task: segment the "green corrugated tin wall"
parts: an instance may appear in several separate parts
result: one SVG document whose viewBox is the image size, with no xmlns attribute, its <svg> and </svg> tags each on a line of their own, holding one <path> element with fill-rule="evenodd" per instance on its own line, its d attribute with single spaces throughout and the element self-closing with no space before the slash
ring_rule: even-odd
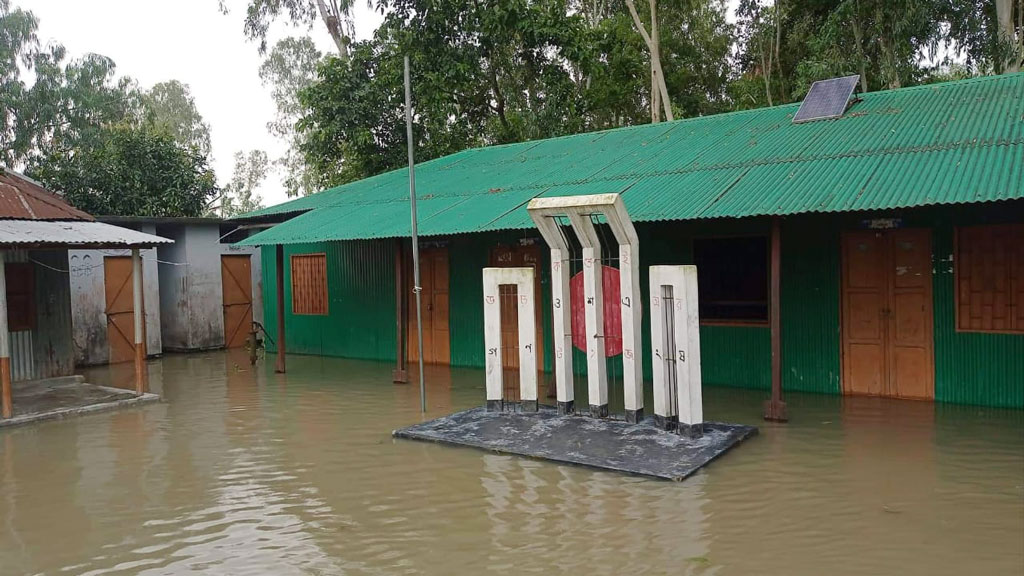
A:
<svg viewBox="0 0 1024 576">
<path fill-rule="evenodd" d="M 380 360 L 394 360 L 396 335 L 395 328 L 394 241 L 352 241 L 293 245 L 285 247 L 285 270 L 286 340 L 288 353 L 323 355 Z M 326 253 L 329 302 L 327 316 L 292 315 L 291 308 L 290 255 L 314 253 Z M 262 249 L 265 325 L 271 338 L 276 338 L 276 262 L 275 247 L 269 246 Z M 276 352 L 276 348 L 268 339 L 267 352 Z"/>
<path fill-rule="evenodd" d="M 839 231 L 832 218 L 817 216 L 802 216 L 784 219 L 781 228 L 782 262 L 782 283 L 781 298 L 782 318 L 783 390 L 838 394 L 841 390 L 840 335 L 840 281 L 841 263 Z M 765 370 L 766 386 L 770 386 L 770 373 Z M 770 339 L 767 360 L 770 364 Z"/>
<path fill-rule="evenodd" d="M 964 333 L 954 331 L 952 255 L 954 226 L 1024 221 L 1024 202 L 994 206 L 935 208 L 877 215 L 881 217 L 902 217 L 905 226 L 933 229 L 936 401 L 1024 408 L 1024 335 Z M 786 218 L 783 224 L 783 373 L 785 390 L 840 394 L 840 230 L 855 229 L 868 214 L 840 216 L 812 215 Z M 327 251 L 331 315 L 320 317 L 287 315 L 289 352 L 394 360 L 394 309 L 393 244 L 389 241 L 358 241 L 286 246 L 286 255 Z M 524 233 L 455 236 L 449 241 L 451 360 L 454 366 L 483 367 L 481 269 L 487 265 L 490 250 L 500 243 L 516 243 Z M 770 336 L 767 326 L 701 326 L 702 362 L 706 384 L 766 389 L 770 386 Z M 641 287 L 646 295 L 648 287 L 647 268 L 655 264 L 689 264 L 693 237 L 768 234 L 768 219 L 639 224 L 642 258 Z M 273 336 L 276 332 L 274 247 L 263 248 L 266 329 Z M 551 367 L 550 282 L 545 250 L 542 278 L 546 369 Z M 645 378 L 651 378 L 649 317 L 645 314 L 643 324 Z M 290 302 L 290 288 L 286 288 L 286 301 Z"/>
<path fill-rule="evenodd" d="M 700 327 L 702 379 L 706 384 L 750 388 L 770 388 L 770 333 L 767 326 L 734 326 L 706 325 Z M 767 220 L 722 220 L 698 222 L 637 224 L 641 256 L 641 290 L 646 304 L 649 293 L 649 267 L 653 265 L 692 264 L 692 242 L 694 238 L 712 236 L 725 236 L 764 235 L 769 230 Z M 644 351 L 644 378 L 650 380 L 652 376 L 649 309 L 645 306 L 642 327 Z"/>
<path fill-rule="evenodd" d="M 1024 408 L 1024 334 L 1006 334 L 957 332 L 955 328 L 953 255 L 955 226 L 987 223 L 1024 222 L 1024 205 L 1001 204 L 993 207 L 973 207 L 952 211 L 935 211 L 933 237 L 933 294 L 934 316 L 935 392 L 936 401 L 1003 407 Z"/>
</svg>

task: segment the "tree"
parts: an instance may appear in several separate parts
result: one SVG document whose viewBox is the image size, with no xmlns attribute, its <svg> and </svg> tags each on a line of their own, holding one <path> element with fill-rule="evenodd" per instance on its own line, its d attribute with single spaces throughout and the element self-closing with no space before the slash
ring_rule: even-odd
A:
<svg viewBox="0 0 1024 576">
<path fill-rule="evenodd" d="M 170 216 L 200 216 L 204 211 L 208 202 L 217 192 L 216 180 L 205 156 L 192 148 L 182 146 L 166 131 L 150 126 L 124 123 L 100 128 L 86 146 L 58 150 L 30 165 L 27 173 L 51 189 L 59 192 L 76 207 L 93 214 L 161 217 Z"/>
<path fill-rule="evenodd" d="M 270 84 L 277 110 L 276 118 L 267 125 L 269 132 L 287 141 L 290 149 L 273 163 L 285 173 L 284 184 L 289 196 L 305 195 L 317 191 L 314 178 L 301 153 L 306 134 L 296 131 L 295 126 L 305 110 L 299 100 L 299 92 L 312 84 L 316 77 L 316 69 L 323 56 L 309 37 L 290 37 L 277 42 L 258 71 L 265 85 Z"/>
<path fill-rule="evenodd" d="M 262 208 L 262 198 L 255 192 L 266 177 L 269 164 L 267 154 L 260 150 L 252 150 L 247 153 L 240 151 L 236 152 L 234 158 L 235 162 L 233 176 L 229 183 L 223 188 L 219 204 L 219 215 L 225 218 L 253 211 Z"/>
<path fill-rule="evenodd" d="M 188 86 L 176 80 L 172 80 L 156 84 L 142 96 L 142 103 L 144 120 L 151 125 L 169 132 L 179 144 L 193 147 L 206 157 L 211 153 L 210 128 L 198 111 Z"/>
<path fill-rule="evenodd" d="M 669 121 L 674 119 L 672 111 L 671 101 L 667 87 L 661 62 L 660 49 L 660 35 L 658 25 L 657 0 L 648 0 L 650 11 L 650 33 L 646 28 L 637 11 L 633 0 L 625 0 L 627 6 L 637 30 L 644 40 L 650 54 L 651 72 L 651 113 L 652 123 L 660 122 L 659 103 L 663 106 L 665 119 Z"/>
<path fill-rule="evenodd" d="M 354 32 L 352 8 L 353 0 L 250 0 L 247 8 L 244 25 L 246 37 L 259 42 L 259 51 L 264 54 L 267 50 L 267 37 L 270 26 L 276 20 L 283 17 L 288 19 L 291 24 L 311 29 L 315 22 L 320 21 L 325 27 L 337 47 L 339 57 L 347 59 Z M 226 0 L 219 0 L 221 11 L 227 13 Z"/>
</svg>

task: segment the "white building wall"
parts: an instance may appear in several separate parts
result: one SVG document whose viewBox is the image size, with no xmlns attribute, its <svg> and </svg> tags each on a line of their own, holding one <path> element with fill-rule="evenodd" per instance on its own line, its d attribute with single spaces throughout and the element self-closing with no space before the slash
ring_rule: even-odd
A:
<svg viewBox="0 0 1024 576">
<path fill-rule="evenodd" d="M 76 365 L 94 365 L 107 363 L 109 359 L 109 347 L 106 316 L 104 260 L 105 256 L 130 256 L 130 250 L 69 250 L 68 261 L 70 282 L 74 351 Z M 144 299 L 148 355 L 154 356 L 162 353 L 159 268 L 156 249 L 146 249 L 141 251 L 143 262 Z M 143 225 L 139 231 L 155 234 L 155 226 Z"/>
</svg>

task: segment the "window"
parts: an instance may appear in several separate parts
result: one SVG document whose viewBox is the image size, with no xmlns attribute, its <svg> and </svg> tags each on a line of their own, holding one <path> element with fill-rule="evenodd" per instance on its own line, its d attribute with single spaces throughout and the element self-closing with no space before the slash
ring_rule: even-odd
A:
<svg viewBox="0 0 1024 576">
<path fill-rule="evenodd" d="M 8 310 L 8 330 L 11 332 L 31 330 L 35 327 L 36 316 L 34 290 L 35 286 L 34 277 L 34 270 L 31 263 L 6 263 L 5 269 L 6 294 Z"/>
<path fill-rule="evenodd" d="M 293 314 L 302 315 L 326 315 L 328 311 L 326 260 L 325 254 L 314 254 L 292 255 L 291 260 L 292 300 Z"/>
<path fill-rule="evenodd" d="M 694 261 L 698 270 L 699 312 L 702 322 L 743 323 L 768 323 L 768 297 L 769 280 L 768 276 L 769 242 L 767 237 L 735 237 L 729 238 L 698 239 L 693 242 Z"/>
<path fill-rule="evenodd" d="M 1024 224 L 966 227 L 957 230 L 956 252 L 954 260 L 956 291 L 956 308 L 957 330 L 964 331 L 1024 333 Z"/>
</svg>

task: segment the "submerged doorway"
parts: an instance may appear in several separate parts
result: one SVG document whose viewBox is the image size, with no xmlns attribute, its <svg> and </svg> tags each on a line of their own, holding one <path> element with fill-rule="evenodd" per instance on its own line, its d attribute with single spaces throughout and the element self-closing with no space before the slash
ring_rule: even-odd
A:
<svg viewBox="0 0 1024 576">
<path fill-rule="evenodd" d="M 107 323 L 107 336 L 109 348 L 109 363 L 113 364 L 133 361 L 135 357 L 134 330 L 134 298 L 131 257 L 125 256 L 105 256 L 104 261 L 105 312 Z"/>
<path fill-rule="evenodd" d="M 421 302 L 423 334 L 423 359 L 425 364 L 450 365 L 449 316 L 449 261 L 447 248 L 432 248 L 420 250 L 420 268 Z M 416 343 L 417 332 L 414 295 L 412 296 L 412 276 L 411 271 L 408 275 L 409 281 L 409 309 L 408 333 L 409 337 L 408 354 L 408 362 L 418 362 L 418 347 Z"/>
<path fill-rule="evenodd" d="M 933 323 L 931 245 L 931 231 L 922 229 L 897 229 L 899 230 L 849 232 L 842 235 L 842 331 L 843 393 L 917 399 L 934 399 Z"/>
<path fill-rule="evenodd" d="M 518 296 L 515 286 L 507 285 L 499 287 L 501 323 L 501 350 L 504 381 L 503 400 L 515 402 L 520 401 Z M 542 252 L 540 245 L 532 245 L 498 246 L 492 249 L 489 260 L 489 266 L 498 268 L 517 267 L 532 267 L 534 271 L 534 295 L 536 331 L 535 342 L 538 355 L 538 372 L 543 372 L 543 355 L 544 347 L 540 261 Z M 544 398 L 546 394 L 544 389 L 539 389 L 537 398 Z M 538 378 L 538 387 L 543 387 Z"/>
<path fill-rule="evenodd" d="M 237 348 L 244 347 L 252 327 L 253 314 L 252 301 L 251 260 L 249 255 L 221 255 L 221 274 L 223 305 L 223 316 L 226 348 Z"/>
</svg>

